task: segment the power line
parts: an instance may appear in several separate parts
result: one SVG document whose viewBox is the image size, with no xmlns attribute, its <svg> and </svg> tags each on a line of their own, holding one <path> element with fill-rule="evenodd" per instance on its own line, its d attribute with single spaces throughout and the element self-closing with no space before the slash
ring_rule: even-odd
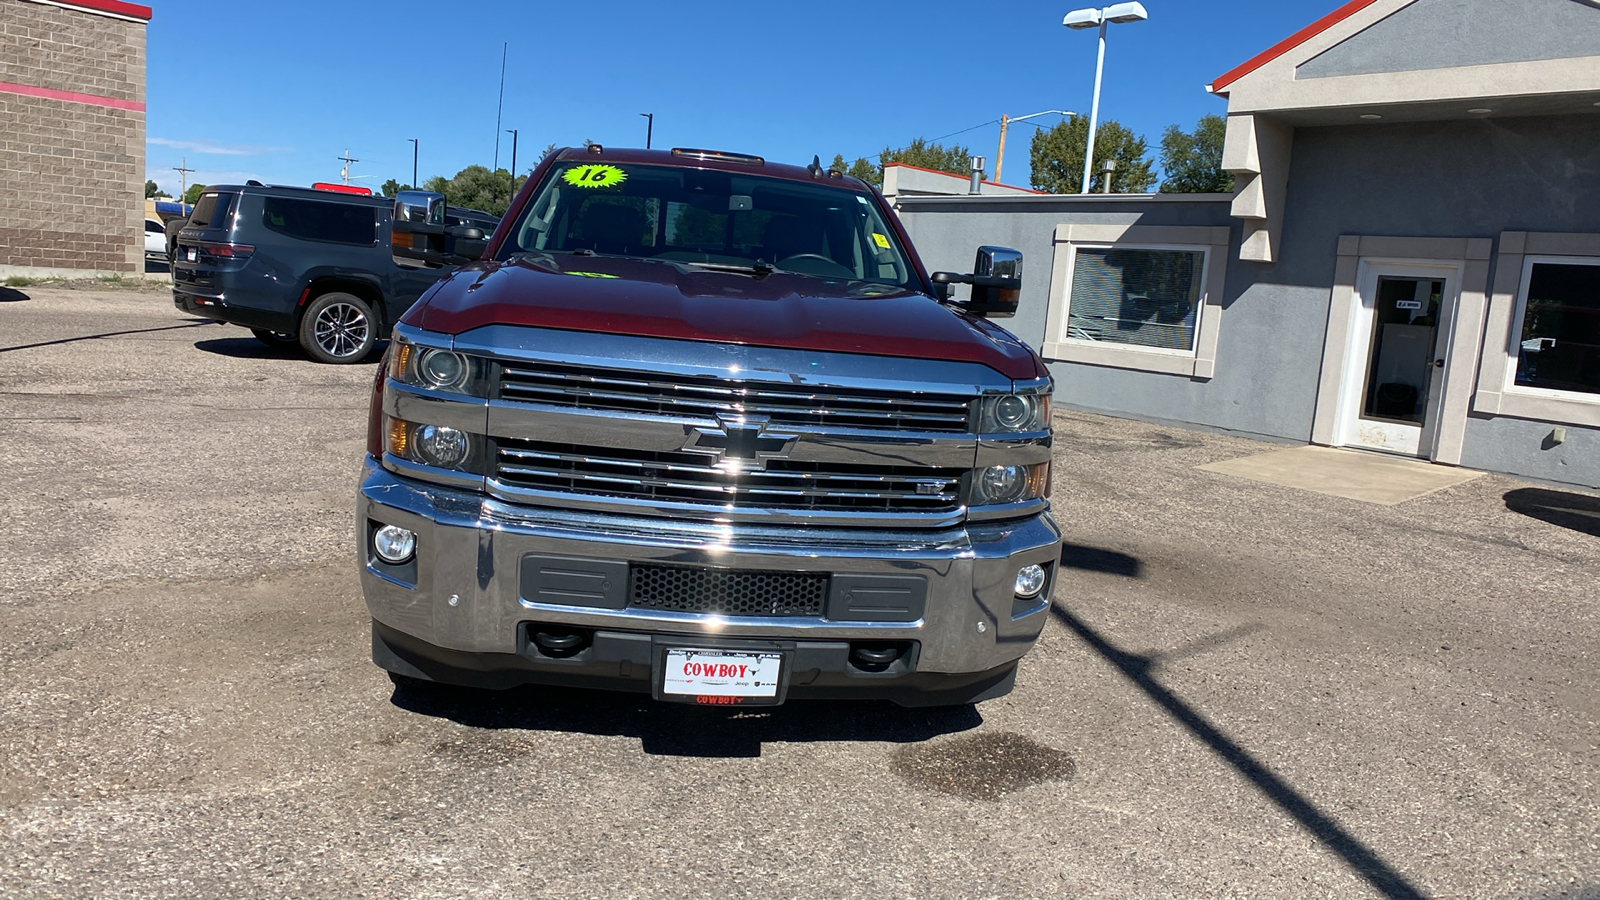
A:
<svg viewBox="0 0 1600 900">
<path fill-rule="evenodd" d="M 925 143 L 935 143 L 942 140 L 992 125 L 997 125 L 1000 119 L 993 119 L 976 125 L 953 132 L 930 139 L 925 139 Z M 882 160 L 883 152 L 865 158 Z M 907 149 L 903 146 L 899 148 L 894 148 L 885 152 L 892 153 Z"/>
</svg>

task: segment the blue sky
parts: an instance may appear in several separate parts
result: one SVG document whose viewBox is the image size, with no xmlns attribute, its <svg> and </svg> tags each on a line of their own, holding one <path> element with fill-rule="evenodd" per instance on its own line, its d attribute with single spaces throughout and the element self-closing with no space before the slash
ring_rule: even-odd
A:
<svg viewBox="0 0 1600 900">
<path fill-rule="evenodd" d="M 338 180 L 346 148 L 354 158 L 353 183 L 376 187 L 388 178 L 411 180 L 411 137 L 419 138 L 421 178 L 493 162 L 502 41 L 509 41 L 502 129 L 520 129 L 519 168 L 525 171 L 548 143 L 644 146 L 646 111 L 655 113 L 655 147 L 688 146 L 745 151 L 788 162 L 872 155 L 920 136 L 963 145 L 993 161 L 999 125 L 970 126 L 1053 108 L 1089 112 L 1094 68 L 1095 32 L 1064 29 L 1060 17 L 1083 3 L 1000 0 L 981 2 L 656 2 L 526 3 L 509 0 L 463 0 L 459 3 L 347 0 L 218 3 L 213 0 L 155 0 L 148 32 L 148 176 L 176 194 L 180 159 L 206 184 L 255 178 L 288 185 Z M 1225 113 L 1225 101 L 1207 94 L 1202 85 L 1333 9 L 1340 0 L 1144 0 L 1150 20 L 1110 27 L 1100 114 L 1147 136 L 1153 151 L 1166 124 L 1189 126 L 1204 113 Z M 1004 181 L 1026 184 L 1029 127 L 1022 123 L 1009 134 Z M 501 134 L 500 165 L 510 164 L 510 134 Z"/>
</svg>

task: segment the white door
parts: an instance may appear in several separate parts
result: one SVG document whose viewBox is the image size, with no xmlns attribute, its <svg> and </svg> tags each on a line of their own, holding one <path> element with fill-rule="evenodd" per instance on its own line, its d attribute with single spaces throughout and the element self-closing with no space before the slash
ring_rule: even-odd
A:
<svg viewBox="0 0 1600 900">
<path fill-rule="evenodd" d="M 1433 453 L 1459 278 L 1459 268 L 1363 262 L 1353 302 L 1352 331 L 1345 367 L 1338 431 L 1339 445 L 1431 458 Z"/>
</svg>

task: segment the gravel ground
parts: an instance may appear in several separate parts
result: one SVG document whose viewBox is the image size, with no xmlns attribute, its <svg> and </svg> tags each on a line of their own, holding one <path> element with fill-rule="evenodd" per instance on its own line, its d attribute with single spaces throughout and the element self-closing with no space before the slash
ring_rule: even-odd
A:
<svg viewBox="0 0 1600 900">
<path fill-rule="evenodd" d="M 1491 476 L 1387 508 L 1196 471 L 1196 465 L 1273 449 L 1259 442 L 1067 412 L 1058 415 L 1055 503 L 1069 540 L 1051 622 L 1010 696 L 974 707 L 916 712 L 878 704 L 794 704 L 759 713 L 660 706 L 633 697 L 546 690 L 397 694 L 367 658 L 367 628 L 349 538 L 372 366 L 326 367 L 257 345 L 244 330 L 181 317 L 158 286 L 142 289 L 0 289 L 0 833 L 0 897 L 1212 897 L 1600 897 L 1599 499 Z"/>
</svg>

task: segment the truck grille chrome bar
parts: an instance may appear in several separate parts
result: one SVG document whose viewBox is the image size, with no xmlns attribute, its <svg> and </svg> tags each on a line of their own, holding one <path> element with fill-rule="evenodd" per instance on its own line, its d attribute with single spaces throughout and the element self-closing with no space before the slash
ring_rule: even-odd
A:
<svg viewBox="0 0 1600 900">
<path fill-rule="evenodd" d="M 501 368 L 500 400 L 711 420 L 720 415 L 761 415 L 779 427 L 822 427 L 925 432 L 966 433 L 970 431 L 970 398 L 932 393 L 904 394 L 709 377 L 682 377 L 668 382 L 648 374 L 614 370 L 597 370 L 542 363 L 536 368 L 508 363 Z"/>
<path fill-rule="evenodd" d="M 959 508 L 961 470 L 910 466 L 869 466 L 770 459 L 761 471 L 707 465 L 705 456 L 693 453 L 644 451 L 620 448 L 592 448 L 501 437 L 498 442 L 496 480 L 510 487 L 649 500 L 700 503 L 726 508 L 877 512 L 948 512 Z"/>
</svg>

